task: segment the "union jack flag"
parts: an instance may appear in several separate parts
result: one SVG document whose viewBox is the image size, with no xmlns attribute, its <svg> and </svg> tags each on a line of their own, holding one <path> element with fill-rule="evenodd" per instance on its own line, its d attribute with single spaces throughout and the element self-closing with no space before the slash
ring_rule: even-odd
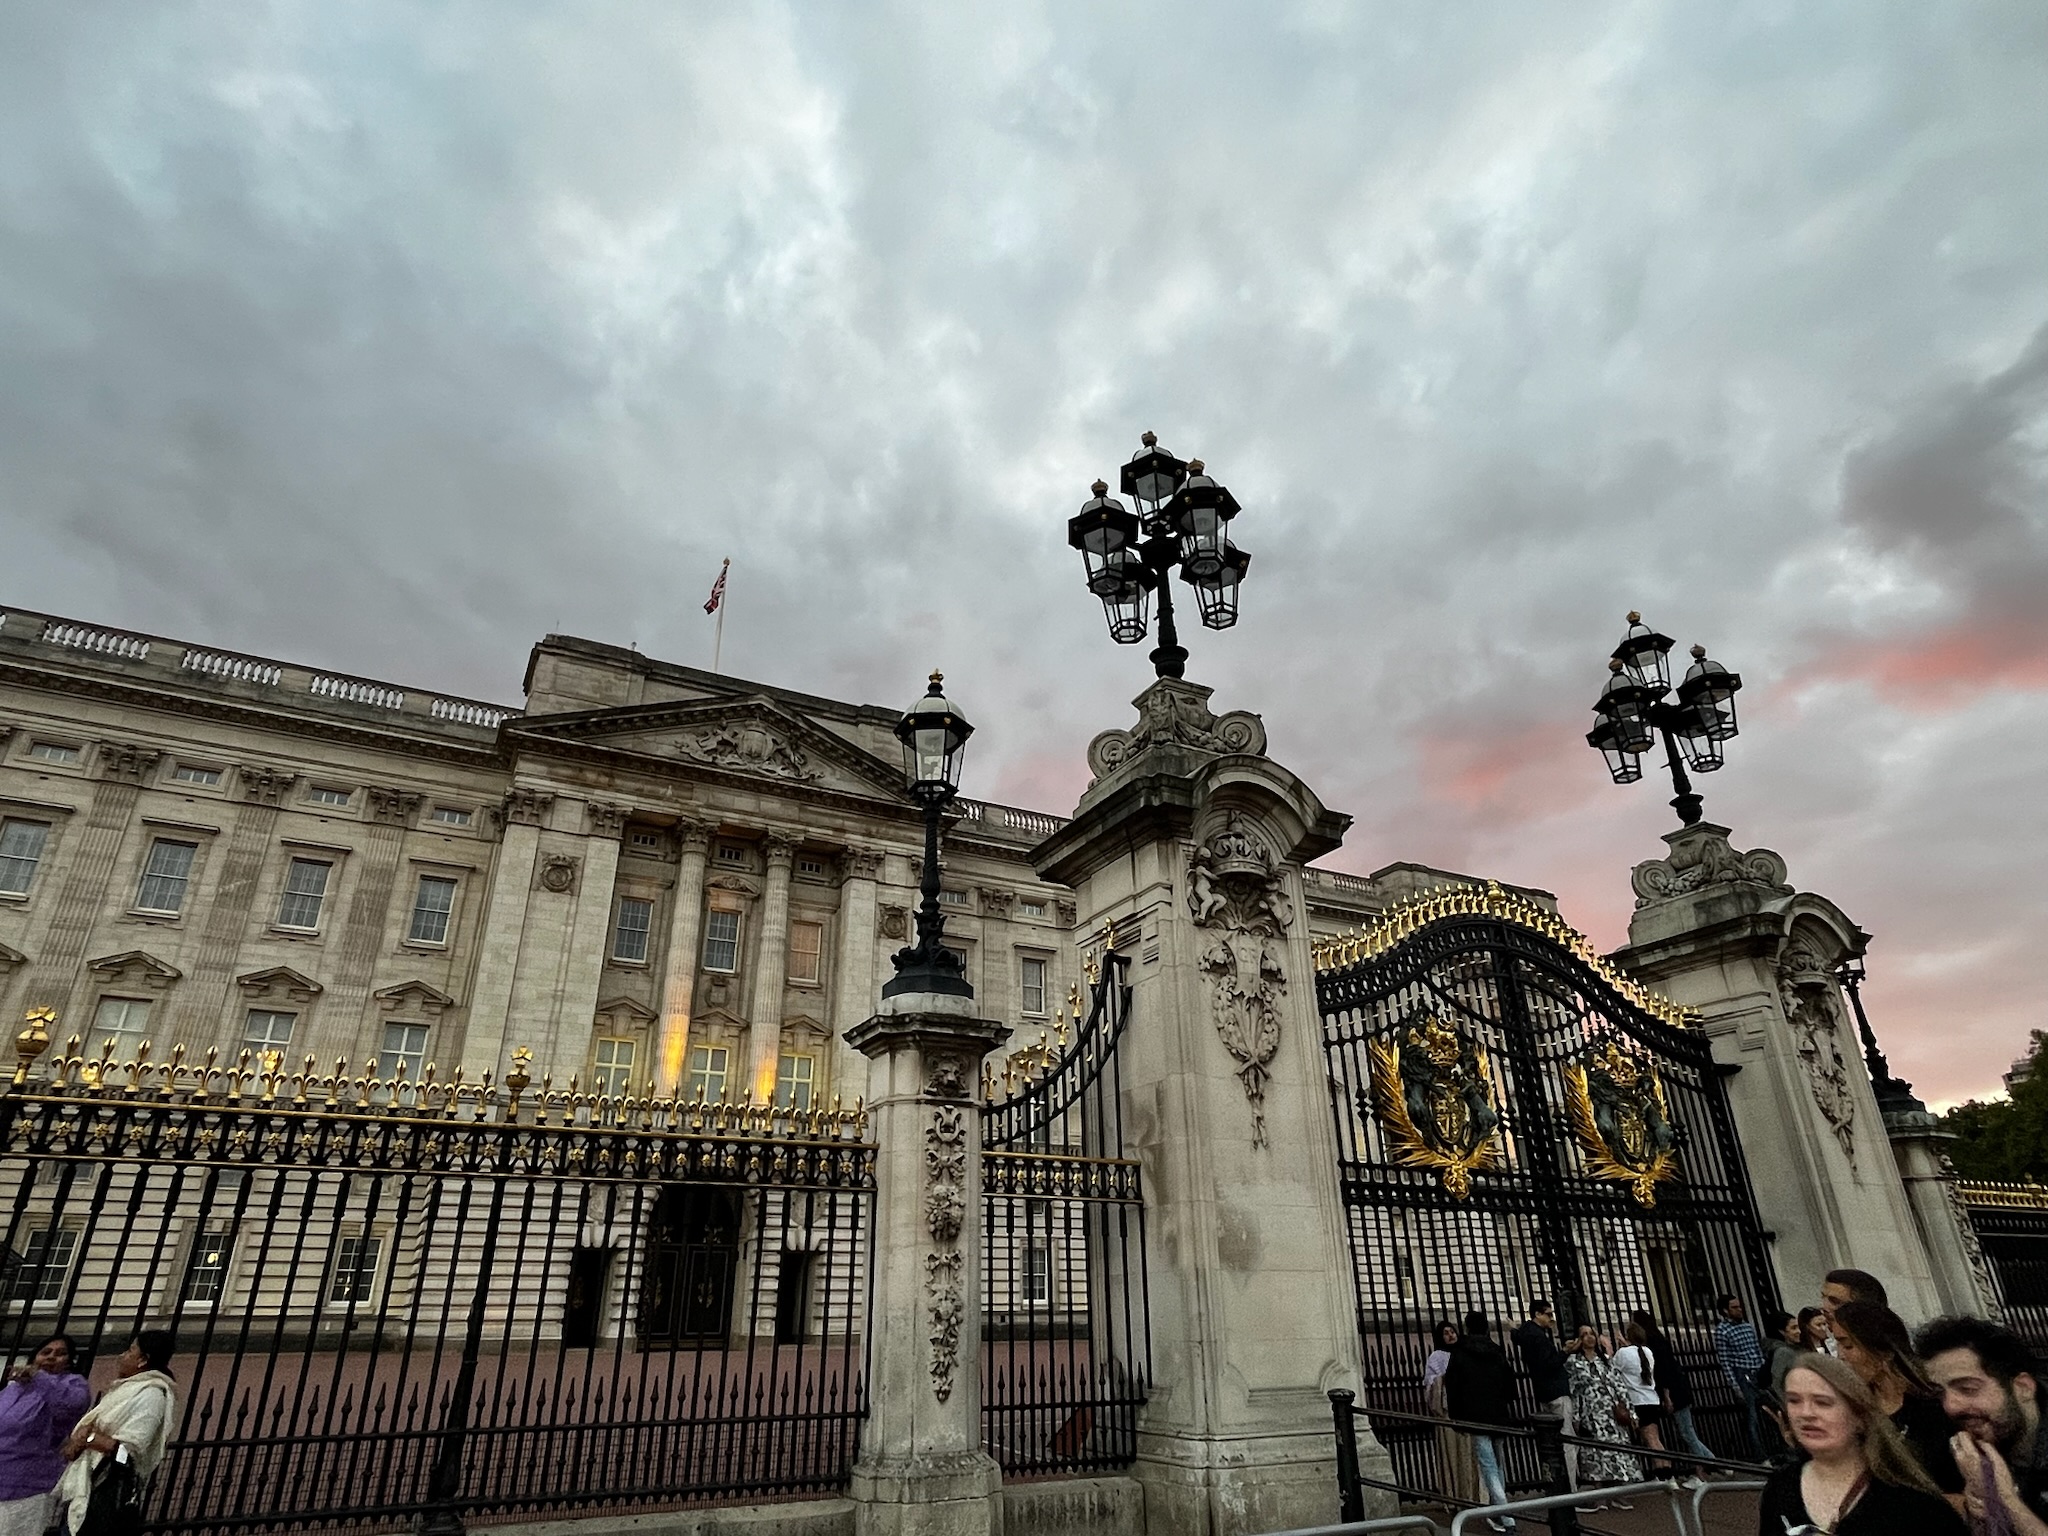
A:
<svg viewBox="0 0 2048 1536">
<path fill-rule="evenodd" d="M 711 589 L 709 597 L 703 607 L 707 615 L 715 613 L 720 607 L 725 591 L 730 562 L 729 557 L 723 561 L 720 573 Z"/>
</svg>

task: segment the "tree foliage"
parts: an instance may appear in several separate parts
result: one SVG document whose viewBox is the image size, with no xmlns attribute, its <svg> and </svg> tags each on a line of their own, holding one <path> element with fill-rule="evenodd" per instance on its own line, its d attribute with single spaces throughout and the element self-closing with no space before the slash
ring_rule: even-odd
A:
<svg viewBox="0 0 2048 1536">
<path fill-rule="evenodd" d="M 2009 1095 L 2003 1099 L 1965 1102 L 1942 1117 L 1941 1124 L 1956 1137 L 1947 1147 L 1959 1174 L 1965 1178 L 2008 1182 L 2029 1179 L 2048 1181 L 2048 1031 L 2034 1030 L 2024 1075 L 2016 1076 Z"/>
</svg>

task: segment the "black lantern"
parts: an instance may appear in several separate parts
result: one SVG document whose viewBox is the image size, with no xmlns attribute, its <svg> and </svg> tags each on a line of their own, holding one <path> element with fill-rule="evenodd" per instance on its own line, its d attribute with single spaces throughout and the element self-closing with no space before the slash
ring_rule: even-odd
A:
<svg viewBox="0 0 2048 1536">
<path fill-rule="evenodd" d="M 1202 624 L 1215 630 L 1229 628 L 1238 620 L 1240 587 L 1249 565 L 1249 555 L 1231 545 L 1227 529 L 1241 509 L 1233 495 L 1208 475 L 1200 459 L 1183 462 L 1159 446 L 1155 434 L 1143 433 L 1141 450 L 1121 469 L 1121 487 L 1142 509 L 1136 516 L 1108 494 L 1105 481 L 1093 484 L 1094 496 L 1069 523 L 1069 544 L 1083 554 L 1088 587 L 1102 602 L 1113 641 L 1132 645 L 1146 638 L 1153 595 L 1158 601 L 1159 643 L 1150 655 L 1158 677 L 1183 678 L 1187 653 L 1178 641 L 1170 576 L 1175 565 L 1195 591 Z"/>
<path fill-rule="evenodd" d="M 1643 623 L 1640 613 L 1630 611 L 1623 639 L 1610 655 L 1610 676 L 1593 708 L 1601 719 L 1585 739 L 1601 753 L 1616 784 L 1633 782 L 1641 777 L 1640 759 L 1662 735 L 1675 793 L 1671 803 L 1685 826 L 1701 820 L 1702 800 L 1693 790 L 1685 770 L 1708 774 L 1723 767 L 1722 743 L 1737 735 L 1734 696 L 1741 686 L 1740 677 L 1708 658 L 1703 647 L 1692 646 L 1693 664 L 1673 695 L 1667 659 L 1674 641 Z"/>
<path fill-rule="evenodd" d="M 898 721 L 893 732 L 904 746 L 906 783 L 910 793 L 922 803 L 925 821 L 925 845 L 916 941 L 891 957 L 897 974 L 881 988 L 883 998 L 917 992 L 973 997 L 972 986 L 966 981 L 960 956 L 943 945 L 944 921 L 938 900 L 940 831 L 943 809 L 957 794 L 963 749 L 974 728 L 943 695 L 941 673 L 931 673 L 927 692 Z"/>
<path fill-rule="evenodd" d="M 1228 629 L 1236 622 L 1238 615 L 1238 590 L 1250 562 L 1249 554 L 1229 545 L 1226 540 L 1218 567 L 1212 576 L 1206 580 L 1196 576 L 1190 568 L 1183 566 L 1182 579 L 1194 588 L 1202 624 L 1214 630 Z"/>
</svg>

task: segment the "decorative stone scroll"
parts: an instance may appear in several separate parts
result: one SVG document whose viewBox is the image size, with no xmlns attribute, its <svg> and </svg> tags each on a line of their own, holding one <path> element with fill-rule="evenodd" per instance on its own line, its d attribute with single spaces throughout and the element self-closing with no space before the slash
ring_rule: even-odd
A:
<svg viewBox="0 0 2048 1536">
<path fill-rule="evenodd" d="M 1819 953 L 1796 942 L 1785 950 L 1777 965 L 1777 979 L 1782 1010 L 1817 1105 L 1853 1165 L 1855 1161 L 1855 1103 L 1844 1042 L 1845 1022 L 1836 982 Z"/>
<path fill-rule="evenodd" d="M 1234 711 L 1218 717 L 1207 705 L 1213 689 L 1176 679 L 1160 679 L 1136 699 L 1140 722 L 1131 729 L 1100 732 L 1089 744 L 1088 760 L 1093 777 L 1097 781 L 1133 757 L 1152 748 L 1173 745 L 1212 755 L 1243 753 L 1263 755 L 1267 740 L 1260 717 L 1248 711 Z"/>
<path fill-rule="evenodd" d="M 1726 829 L 1705 822 L 1672 839 L 1672 851 L 1666 858 L 1647 861 L 1633 868 L 1632 882 L 1639 908 L 1716 884 L 1748 882 L 1768 886 L 1775 894 L 1790 895 L 1793 889 L 1787 882 L 1787 866 L 1780 856 L 1767 848 L 1738 853 L 1729 842 Z"/>
<path fill-rule="evenodd" d="M 930 1372 L 935 1395 L 942 1403 L 949 1398 L 956 1382 L 964 1307 L 962 1292 L 964 1257 L 958 1245 L 965 1213 L 968 1104 L 946 1102 L 935 1109 L 926 1133 L 926 1189 L 924 1214 L 927 1231 L 938 1250 L 925 1257 L 925 1284 L 929 1314 Z M 965 1080 L 958 1065 L 948 1059 L 936 1065 L 926 1091 L 965 1094 Z"/>
<path fill-rule="evenodd" d="M 1195 925 L 1217 935 L 1199 952 L 1199 966 L 1212 980 L 1212 1018 L 1220 1039 L 1231 1055 L 1253 1113 L 1253 1147 L 1268 1146 L 1263 1110 L 1264 1086 L 1281 1039 L 1279 1004 L 1287 986 L 1278 948 L 1289 922 L 1277 860 L 1234 811 L 1222 828 L 1196 847 L 1189 857 L 1187 903 Z"/>
</svg>

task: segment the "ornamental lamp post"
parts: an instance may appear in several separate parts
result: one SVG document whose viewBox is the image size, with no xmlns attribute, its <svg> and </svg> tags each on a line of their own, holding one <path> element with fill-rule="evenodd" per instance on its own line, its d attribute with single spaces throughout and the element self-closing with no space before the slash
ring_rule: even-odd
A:
<svg viewBox="0 0 2048 1536">
<path fill-rule="evenodd" d="M 893 954 L 896 975 L 881 988 L 883 998 L 917 992 L 973 997 L 973 989 L 964 977 L 961 957 L 943 944 L 944 920 L 938 899 L 940 827 L 943 810 L 957 793 L 964 745 L 974 728 L 942 694 L 942 673 L 931 673 L 928 690 L 898 721 L 893 732 L 904 746 L 906 786 L 924 808 L 925 847 L 915 943 Z"/>
<path fill-rule="evenodd" d="M 1069 544 L 1083 555 L 1088 589 L 1101 600 L 1113 641 L 1134 645 L 1147 637 L 1151 599 L 1158 597 L 1159 644 L 1150 654 L 1158 678 L 1184 678 L 1186 657 L 1175 623 L 1170 576 L 1178 564 L 1182 581 L 1193 588 L 1202 625 L 1219 631 L 1237 621 L 1239 590 L 1251 557 L 1231 543 L 1227 530 L 1242 508 L 1231 493 L 1207 474 L 1202 460 L 1181 461 L 1159 446 L 1154 433 L 1143 433 L 1141 450 L 1121 471 L 1121 490 L 1142 508 L 1135 514 L 1113 496 L 1104 480 L 1093 483 L 1093 497 L 1069 522 Z"/>
<path fill-rule="evenodd" d="M 1630 612 L 1627 631 L 1609 659 L 1610 677 L 1593 707 L 1600 720 L 1585 739 L 1601 753 L 1616 784 L 1632 783 L 1642 778 L 1641 757 L 1653 749 L 1661 734 L 1675 793 L 1671 803 L 1686 827 L 1701 821 L 1702 799 L 1692 788 L 1686 769 L 1705 774 L 1723 767 L 1722 743 L 1739 734 L 1734 696 L 1742 685 L 1740 677 L 1708 657 L 1703 646 L 1692 646 L 1693 664 L 1673 691 L 1667 658 L 1674 641 L 1643 624 L 1640 613 Z"/>
</svg>

